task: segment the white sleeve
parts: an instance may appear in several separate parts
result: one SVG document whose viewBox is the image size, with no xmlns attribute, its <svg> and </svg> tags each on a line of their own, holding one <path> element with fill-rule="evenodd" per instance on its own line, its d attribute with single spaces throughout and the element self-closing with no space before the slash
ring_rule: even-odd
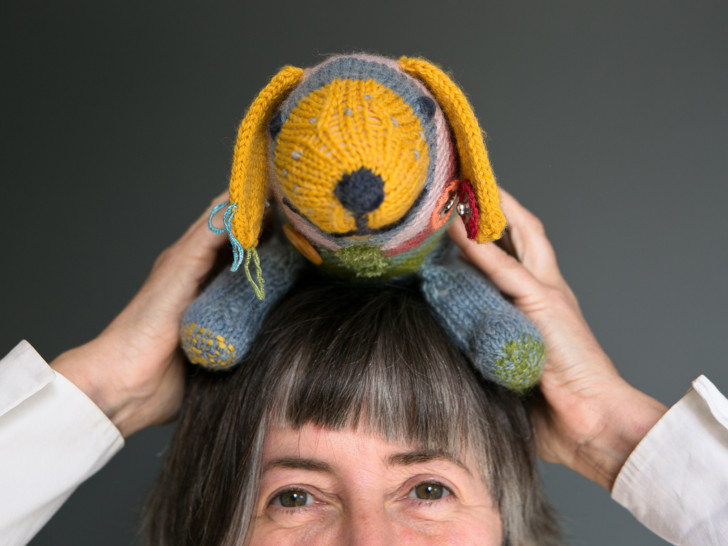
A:
<svg viewBox="0 0 728 546">
<path fill-rule="evenodd" d="M 617 477 L 612 492 L 612 498 L 625 507 L 645 526 L 672 544 L 683 546 L 724 546 L 728 544 L 728 401 L 706 377 L 701 376 L 693 382 L 693 388 L 657 422 L 631 454 Z"/>
<path fill-rule="evenodd" d="M 78 485 L 95 473 L 117 452 L 123 447 L 124 442 L 119 432 L 100 409 L 70 381 L 52 370 L 28 342 L 22 341 L 0 363 L 0 543 L 11 546 L 26 544 L 66 500 Z"/>
</svg>

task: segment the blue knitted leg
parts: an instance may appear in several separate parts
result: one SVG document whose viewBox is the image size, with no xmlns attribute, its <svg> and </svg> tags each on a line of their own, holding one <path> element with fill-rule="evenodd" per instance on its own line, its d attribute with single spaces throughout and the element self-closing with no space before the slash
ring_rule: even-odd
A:
<svg viewBox="0 0 728 546">
<path fill-rule="evenodd" d="M 265 279 L 266 297 L 262 301 L 257 298 L 244 273 L 225 270 L 197 297 L 184 313 L 181 325 L 181 339 L 182 347 L 190 361 L 210 369 L 224 369 L 238 364 L 247 352 L 268 312 L 291 287 L 303 263 L 302 256 L 292 247 L 273 238 L 259 248 L 260 263 Z"/>
<path fill-rule="evenodd" d="M 541 374 L 545 357 L 543 341 L 535 326 L 517 309 L 509 303 L 482 273 L 464 262 L 458 260 L 446 265 L 426 264 L 421 271 L 423 294 L 433 309 L 441 325 L 481 373 L 486 378 L 516 391 L 523 391 L 537 383 Z"/>
</svg>

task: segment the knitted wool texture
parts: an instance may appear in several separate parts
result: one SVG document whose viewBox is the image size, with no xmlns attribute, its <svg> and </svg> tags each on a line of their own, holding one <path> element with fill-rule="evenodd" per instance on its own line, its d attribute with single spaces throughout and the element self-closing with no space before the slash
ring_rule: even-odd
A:
<svg viewBox="0 0 728 546">
<path fill-rule="evenodd" d="M 260 328 L 262 319 L 282 296 L 290 289 L 303 263 L 299 254 L 289 245 L 276 241 L 272 241 L 262 247 L 260 253 L 261 264 L 270 272 L 267 277 L 268 297 L 262 300 L 258 299 L 244 275 L 227 270 L 222 272 L 184 312 L 181 329 L 181 344 L 189 360 L 210 369 L 219 370 L 229 368 L 240 362 L 252 343 Z"/>
<path fill-rule="evenodd" d="M 424 187 L 429 159 L 427 144 L 420 136 L 423 130 L 417 115 L 398 94 L 372 79 L 354 80 L 337 78 L 306 96 L 297 104 L 277 136 L 273 164 L 282 192 L 308 220 L 323 232 L 337 234 L 352 232 L 358 228 L 356 214 L 347 209 L 335 193 L 337 185 L 347 176 L 366 169 L 381 180 L 383 198 L 378 206 L 365 214 L 366 227 L 372 230 L 394 223 L 406 214 Z M 367 191 L 378 193 L 378 189 L 361 184 L 354 198 L 365 199 Z"/>
<path fill-rule="evenodd" d="M 454 216 L 459 194 L 470 209 L 468 235 L 480 243 L 498 239 L 506 223 L 478 121 L 462 90 L 440 69 L 425 60 L 403 57 L 399 61 L 365 54 L 334 56 L 308 70 L 285 66 L 255 98 L 239 128 L 230 181 L 230 201 L 224 221 L 236 254 L 236 263 L 250 264 L 251 253 L 255 257 L 268 191 L 276 198 L 284 225 L 283 232 L 299 253 L 273 240 L 260 248 L 260 267 L 266 280 L 267 295 L 261 302 L 262 287 L 251 288 L 240 274 L 225 273 L 215 280 L 188 309 L 182 324 L 183 347 L 191 361 L 216 370 L 235 365 L 247 351 L 266 313 L 291 286 L 304 256 L 328 275 L 386 279 L 414 273 L 422 277 L 422 290 L 441 324 L 485 377 L 521 392 L 539 379 L 544 358 L 542 341 L 534 326 L 496 291 L 480 274 L 460 265 L 441 263 L 439 258 L 447 244 L 443 236 Z"/>
<path fill-rule="evenodd" d="M 457 164 L 474 187 L 479 215 L 476 240 L 484 242 L 497 238 L 506 224 L 478 122 L 464 94 L 444 72 L 425 60 L 402 57 L 399 61 L 363 54 L 334 56 L 312 69 L 283 68 L 258 95 L 245 116 L 238 133 L 230 185 L 231 204 L 235 205 L 231 236 L 244 250 L 253 251 L 257 244 L 268 185 L 272 190 L 291 226 L 318 251 L 325 249 L 335 254 L 339 249 L 360 245 L 380 248 L 385 257 L 409 251 L 443 227 L 450 213 L 438 218 L 436 209 L 449 190 Z M 459 156 L 456 161 L 453 139 Z"/>
<path fill-rule="evenodd" d="M 537 383 L 541 375 L 545 358 L 544 344 L 536 327 L 519 311 L 505 300 L 497 289 L 478 271 L 463 262 L 457 262 L 446 265 L 426 265 L 422 270 L 422 291 L 441 325 L 449 332 L 456 343 L 485 377 L 519 392 L 523 391 Z"/>
<path fill-rule="evenodd" d="M 462 177 L 473 183 L 480 211 L 487 211 L 487 214 L 481 214 L 478 224 L 478 232 L 475 238 L 477 242 L 484 243 L 499 238 L 505 225 L 505 218 L 500 209 L 500 202 L 494 177 L 483 141 L 482 131 L 472 109 L 463 93 L 441 69 L 423 59 L 401 57 L 399 61 L 400 67 L 406 72 L 426 82 L 433 91 L 452 126 L 461 159 Z"/>
<path fill-rule="evenodd" d="M 271 124 L 271 186 L 290 225 L 311 243 L 322 260 L 324 270 L 341 275 L 388 278 L 397 274 L 416 272 L 426 254 L 415 248 L 433 235 L 442 236 L 449 213 L 433 222 L 433 210 L 454 177 L 455 157 L 447 121 L 425 86 L 402 72 L 394 61 L 363 55 L 335 57 L 310 70 L 289 97 L 283 101 Z M 367 263 L 367 256 L 376 261 L 377 268 Z"/>
<path fill-rule="evenodd" d="M 301 78 L 303 71 L 299 68 L 288 66 L 283 68 L 259 94 L 250 107 L 240 126 L 234 153 L 229 190 L 231 203 L 245 203 L 245 214 L 236 214 L 233 219 L 233 234 L 245 249 L 256 247 L 262 223 L 267 185 L 266 123 L 268 119 L 283 97 Z"/>
</svg>

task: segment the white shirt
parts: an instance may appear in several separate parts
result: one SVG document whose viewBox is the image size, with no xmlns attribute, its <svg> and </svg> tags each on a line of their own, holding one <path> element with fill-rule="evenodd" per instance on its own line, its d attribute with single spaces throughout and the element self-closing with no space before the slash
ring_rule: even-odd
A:
<svg viewBox="0 0 728 546">
<path fill-rule="evenodd" d="M 0 362 L 0 544 L 10 546 L 26 544 L 82 482 L 99 470 L 124 444 L 121 434 L 86 395 L 60 374 L 55 373 L 29 344 L 23 341 Z M 702 375 L 693 383 L 693 387 L 649 432 L 629 457 L 617 478 L 612 493 L 613 498 L 628 509 L 640 522 L 667 541 L 683 546 L 723 546 L 728 544 L 728 400 Z"/>
</svg>

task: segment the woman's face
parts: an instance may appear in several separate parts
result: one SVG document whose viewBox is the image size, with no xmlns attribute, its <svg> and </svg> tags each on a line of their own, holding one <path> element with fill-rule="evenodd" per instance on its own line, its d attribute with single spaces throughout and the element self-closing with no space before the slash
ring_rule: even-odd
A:
<svg viewBox="0 0 728 546">
<path fill-rule="evenodd" d="M 499 513 L 470 456 L 456 461 L 440 453 L 432 453 L 353 430 L 337 431 L 306 425 L 300 429 L 276 428 L 268 430 L 261 467 L 263 471 L 252 532 L 251 545 L 435 544 L 499 546 L 502 542 L 502 527 Z"/>
</svg>

